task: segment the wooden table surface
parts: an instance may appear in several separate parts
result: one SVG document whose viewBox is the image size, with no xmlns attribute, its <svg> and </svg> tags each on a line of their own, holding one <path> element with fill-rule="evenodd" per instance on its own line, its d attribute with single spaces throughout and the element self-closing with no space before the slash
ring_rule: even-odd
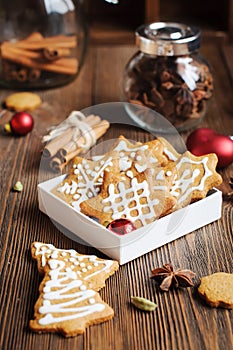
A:
<svg viewBox="0 0 233 350">
<path fill-rule="evenodd" d="M 35 123 L 33 131 L 23 138 L 4 134 L 3 125 L 9 118 L 9 114 L 1 117 L 0 154 L 0 177 L 1 199 L 0 222 L 1 234 L 0 239 L 1 295 L 0 328 L 0 350 L 76 350 L 83 349 L 102 350 L 115 349 L 119 350 L 208 349 L 233 349 L 233 310 L 209 308 L 197 295 L 197 287 L 200 277 L 218 271 L 233 272 L 232 201 L 225 195 L 232 190 L 229 184 L 230 179 L 233 175 L 232 165 L 219 171 L 223 177 L 223 183 L 220 187 L 224 199 L 221 219 L 157 249 L 120 267 L 118 272 L 106 281 L 106 287 L 100 291 L 102 298 L 116 311 L 113 320 L 98 325 L 89 327 L 83 335 L 67 339 L 57 334 L 37 334 L 30 331 L 28 325 L 33 316 L 33 308 L 38 295 L 38 288 L 41 280 L 35 263 L 31 258 L 29 247 L 33 241 L 47 242 L 64 249 L 74 248 L 82 253 L 96 254 L 103 258 L 102 253 L 91 247 L 82 246 L 63 235 L 46 215 L 42 214 L 38 208 L 37 185 L 45 176 L 40 167 L 42 145 L 41 140 L 48 127 L 59 123 L 73 110 L 79 110 L 92 105 L 107 102 L 120 101 L 120 82 L 123 68 L 127 61 L 135 51 L 135 46 L 120 45 L 89 47 L 84 66 L 78 78 L 70 84 L 60 88 L 38 91 L 43 101 L 42 106 L 33 112 Z M 202 52 L 214 68 L 215 90 L 207 114 L 200 126 L 209 126 L 220 132 L 233 135 L 233 120 L 232 83 L 221 46 L 218 42 L 211 40 L 203 45 Z M 196 273 L 194 288 L 171 290 L 167 293 L 159 292 L 154 282 L 150 279 L 151 269 L 170 262 L 176 267 L 189 268 Z M 117 137 L 122 132 L 126 137 L 140 141 L 151 139 L 151 135 L 136 128 L 113 124 L 101 140 Z M 132 307 L 129 302 L 131 295 L 141 295 L 159 304 L 154 312 L 148 313 L 142 312 Z M 22 193 L 12 192 L 12 186 L 18 179 L 25 185 Z M 13 91 L 1 89 L 0 94 L 0 102 Z M 185 141 L 188 133 L 182 135 Z M 51 177 L 56 175 L 45 173 Z"/>
</svg>

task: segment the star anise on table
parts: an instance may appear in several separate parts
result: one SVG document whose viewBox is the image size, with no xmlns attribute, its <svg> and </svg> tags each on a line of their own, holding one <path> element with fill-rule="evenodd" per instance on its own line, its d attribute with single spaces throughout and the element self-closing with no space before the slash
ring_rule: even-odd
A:
<svg viewBox="0 0 233 350">
<path fill-rule="evenodd" d="M 155 280 L 160 283 L 160 289 L 164 291 L 168 291 L 171 286 L 178 287 L 189 287 L 194 285 L 192 280 L 195 276 L 195 274 L 193 271 L 186 269 L 180 269 L 174 270 L 173 266 L 168 263 L 163 265 L 163 266 L 152 270 L 152 274 L 151 278 Z"/>
</svg>

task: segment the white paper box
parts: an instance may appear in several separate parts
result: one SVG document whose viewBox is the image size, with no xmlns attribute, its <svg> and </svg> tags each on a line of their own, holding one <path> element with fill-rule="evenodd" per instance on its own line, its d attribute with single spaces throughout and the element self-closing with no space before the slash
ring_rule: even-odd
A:
<svg viewBox="0 0 233 350">
<path fill-rule="evenodd" d="M 59 228 L 64 234 L 75 241 L 80 241 L 80 238 L 90 245 L 96 248 L 110 257 L 119 261 L 120 265 L 126 263 L 142 255 L 191 232 L 220 218 L 222 211 L 222 194 L 219 190 L 215 189 L 205 198 L 158 220 L 150 224 L 128 234 L 121 236 L 110 231 L 90 218 L 79 212 L 56 196 L 50 191 L 64 179 L 66 175 L 62 175 L 42 183 L 38 185 L 39 206 L 40 210 L 46 214 L 57 223 L 61 225 L 64 229 Z"/>
</svg>

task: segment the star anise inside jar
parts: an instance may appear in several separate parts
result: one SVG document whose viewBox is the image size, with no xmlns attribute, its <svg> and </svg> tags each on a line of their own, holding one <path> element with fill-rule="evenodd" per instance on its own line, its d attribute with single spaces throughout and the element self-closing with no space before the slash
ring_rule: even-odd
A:
<svg viewBox="0 0 233 350">
<path fill-rule="evenodd" d="M 173 266 L 168 263 L 163 265 L 163 266 L 152 270 L 152 274 L 151 278 L 155 280 L 160 283 L 160 289 L 164 291 L 168 291 L 171 286 L 174 286 L 175 288 L 182 287 L 189 287 L 194 285 L 192 280 L 196 274 L 192 271 L 187 269 L 180 269 L 174 270 Z"/>
<path fill-rule="evenodd" d="M 193 55 L 191 61 L 186 57 L 181 58 L 189 62 L 185 69 L 183 63 L 180 65 L 184 68 L 183 77 L 179 70 L 176 56 L 158 56 L 154 57 L 149 55 L 139 54 L 135 55 L 126 67 L 124 77 L 124 94 L 127 101 L 134 104 L 143 105 L 159 113 L 166 118 L 180 131 L 189 129 L 191 125 L 196 125 L 204 116 L 207 106 L 207 100 L 211 99 L 213 88 L 213 79 L 211 71 L 204 61 L 197 55 Z M 143 118 L 149 126 L 151 123 L 144 114 Z M 194 85 L 190 84 L 190 79 L 192 83 L 194 78 Z"/>
</svg>

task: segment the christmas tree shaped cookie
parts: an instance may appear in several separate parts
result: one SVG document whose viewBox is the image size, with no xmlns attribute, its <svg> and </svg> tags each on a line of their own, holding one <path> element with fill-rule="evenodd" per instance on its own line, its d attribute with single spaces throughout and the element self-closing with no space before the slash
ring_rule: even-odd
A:
<svg viewBox="0 0 233 350">
<path fill-rule="evenodd" d="M 115 261 L 100 259 L 92 255 L 82 255 L 73 250 L 66 250 L 56 249 L 53 245 L 34 242 L 31 248 L 32 256 L 37 262 L 39 272 L 45 275 L 40 285 L 39 290 L 40 294 L 34 308 L 34 319 L 30 321 L 30 328 L 37 332 L 59 332 L 67 337 L 77 335 L 84 332 L 86 327 L 93 324 L 97 324 L 112 318 L 114 314 L 113 309 L 101 299 L 100 295 L 96 291 L 103 287 L 106 279 L 118 269 L 118 263 Z"/>
</svg>

